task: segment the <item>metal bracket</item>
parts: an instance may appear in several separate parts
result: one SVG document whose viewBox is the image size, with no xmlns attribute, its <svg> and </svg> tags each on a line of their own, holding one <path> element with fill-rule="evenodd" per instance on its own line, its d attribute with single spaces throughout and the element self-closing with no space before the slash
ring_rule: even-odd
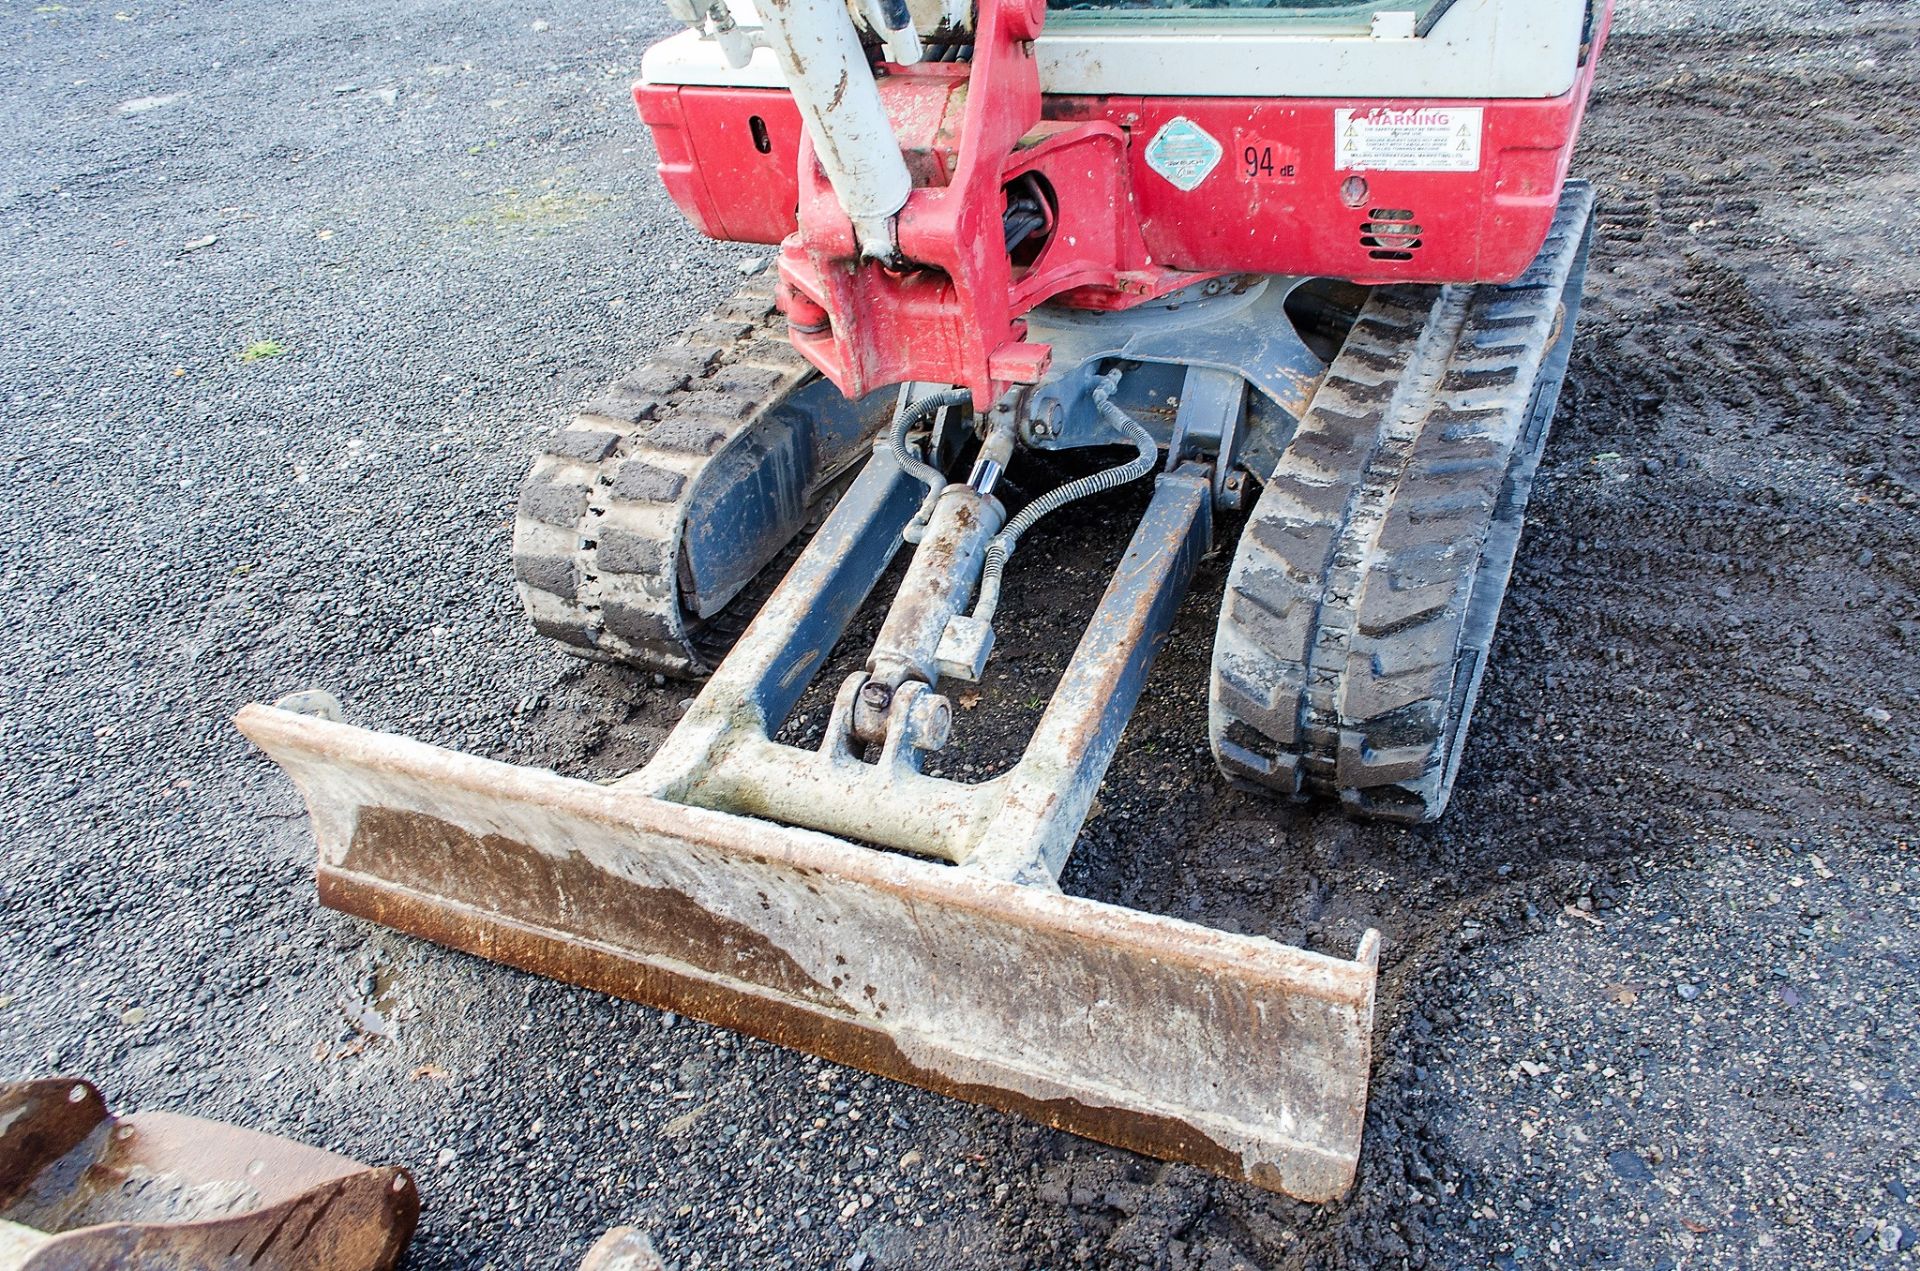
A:
<svg viewBox="0 0 1920 1271">
<path fill-rule="evenodd" d="M 965 614 L 957 614 L 946 623 L 937 648 L 936 660 L 941 676 L 977 683 L 983 673 L 995 641 L 992 625 Z"/>
<path fill-rule="evenodd" d="M 1189 366 L 1184 379 L 1168 451 L 1167 468 L 1172 472 L 1184 458 L 1205 456 L 1213 461 L 1215 500 L 1224 507 L 1239 507 L 1239 485 L 1230 483 L 1246 401 L 1247 382 L 1239 373 L 1200 366 Z"/>
<path fill-rule="evenodd" d="M 1137 697 L 1149 665 L 1210 535 L 1211 478 L 1200 464 L 1161 477 L 1141 523 L 1020 763 L 996 780 L 972 784 L 921 775 L 911 746 L 871 766 L 834 740 L 851 729 L 858 691 L 844 688 L 823 751 L 802 751 L 771 740 L 815 669 L 884 569 L 913 500 L 914 484 L 883 451 L 877 455 L 650 765 L 620 783 L 622 788 L 722 811 L 762 816 L 985 869 L 995 875 L 1054 886 Z"/>
<path fill-rule="evenodd" d="M 1053 367 L 1018 407 L 1022 415 L 1022 440 L 1035 449 L 1054 450 L 1118 444 L 1121 440 L 1091 406 L 1092 383 L 1115 361 L 1134 364 L 1114 401 L 1170 448 L 1168 471 L 1197 454 L 1217 455 L 1223 441 L 1227 452 L 1216 464 L 1215 491 L 1223 506 L 1237 506 L 1244 483 L 1235 469 L 1248 436 L 1258 437 L 1262 453 L 1283 442 L 1307 406 L 1327 366 L 1299 337 L 1286 310 L 1287 297 L 1305 280 L 1287 277 L 1214 280 L 1156 302 L 1112 313 L 1042 307 L 1028 317 L 1031 336 L 1053 346 Z"/>
</svg>

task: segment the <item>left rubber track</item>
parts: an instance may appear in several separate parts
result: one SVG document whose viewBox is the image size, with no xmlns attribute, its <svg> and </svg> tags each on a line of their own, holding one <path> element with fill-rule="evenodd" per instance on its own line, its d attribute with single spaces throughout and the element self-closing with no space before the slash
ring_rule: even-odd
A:
<svg viewBox="0 0 1920 1271">
<path fill-rule="evenodd" d="M 751 585 L 802 531 L 837 487 L 834 478 L 862 453 L 859 443 L 877 424 L 861 406 L 845 402 L 793 348 L 774 305 L 772 276 L 763 274 L 591 401 L 547 444 L 522 485 L 512 550 L 518 592 L 534 628 L 579 656 L 685 677 L 703 675 L 717 663 L 765 590 Z"/>
</svg>

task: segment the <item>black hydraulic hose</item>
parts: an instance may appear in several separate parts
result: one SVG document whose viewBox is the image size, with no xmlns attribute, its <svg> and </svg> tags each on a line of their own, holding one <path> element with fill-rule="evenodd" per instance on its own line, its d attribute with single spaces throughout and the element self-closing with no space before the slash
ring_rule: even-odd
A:
<svg viewBox="0 0 1920 1271">
<path fill-rule="evenodd" d="M 1023 241 L 1046 224 L 1046 216 L 1041 210 L 1021 202 L 1009 210 L 1003 223 L 1006 249 L 1010 252 Z"/>
<path fill-rule="evenodd" d="M 913 453 L 907 441 L 908 435 L 914 428 L 941 409 L 965 404 L 971 401 L 971 393 L 964 389 L 947 389 L 916 400 L 897 414 L 888 438 L 891 455 L 903 471 L 926 485 L 928 492 L 914 519 L 905 532 L 906 542 L 916 542 L 946 481 L 945 474 Z"/>
<path fill-rule="evenodd" d="M 1025 506 L 988 544 L 980 585 L 979 598 L 971 616 L 978 622 L 990 623 L 998 605 L 1003 570 L 1021 535 L 1042 517 L 1071 502 L 1116 488 L 1151 473 L 1158 465 L 1159 447 L 1150 432 L 1109 400 L 1120 382 L 1117 370 L 1102 378 L 1091 397 L 1104 421 L 1134 443 L 1138 455 L 1128 463 L 1097 472 L 1056 488 Z"/>
</svg>

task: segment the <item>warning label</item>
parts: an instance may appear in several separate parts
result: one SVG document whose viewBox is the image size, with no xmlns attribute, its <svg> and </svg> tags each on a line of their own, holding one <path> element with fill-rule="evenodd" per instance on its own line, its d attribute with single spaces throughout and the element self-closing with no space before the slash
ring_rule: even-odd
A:
<svg viewBox="0 0 1920 1271">
<path fill-rule="evenodd" d="M 1480 169 L 1483 110 L 1479 107 L 1433 107 L 1400 109 L 1381 107 L 1362 110 L 1340 109 L 1335 112 L 1336 168 L 1355 171 L 1472 172 Z"/>
</svg>

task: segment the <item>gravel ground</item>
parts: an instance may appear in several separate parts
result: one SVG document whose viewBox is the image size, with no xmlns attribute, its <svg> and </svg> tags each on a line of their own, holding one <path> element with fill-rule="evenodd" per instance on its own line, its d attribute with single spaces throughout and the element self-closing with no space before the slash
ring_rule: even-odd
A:
<svg viewBox="0 0 1920 1271">
<path fill-rule="evenodd" d="M 1290 812 L 1223 788 L 1204 753 L 1204 672 L 1226 556 L 1204 569 L 1068 875 L 1070 890 L 1343 952 L 1367 924 L 1387 934 L 1373 1104 L 1359 1187 L 1345 1204 L 1313 1209 L 399 938 L 313 906 L 305 822 L 291 788 L 229 730 L 234 706 L 311 683 L 336 689 L 361 721 L 480 753 L 594 774 L 633 767 L 666 730 L 684 691 L 569 662 L 522 633 L 506 558 L 511 505 L 528 453 L 568 409 L 730 288 L 742 251 L 695 238 L 666 203 L 623 90 L 664 23 L 648 5 L 399 4 L 6 6 L 0 60 L 17 105 L 0 120 L 0 389 L 5 396 L 0 755 L 0 1073 L 85 1072 L 121 1103 L 217 1115 L 417 1171 L 428 1206 L 410 1267 L 569 1267 L 607 1225 L 641 1223 L 680 1267 L 1868 1266 L 1912 1260 L 1919 1212 L 1920 862 L 1912 822 L 1920 739 L 1918 264 L 1900 234 L 1919 188 L 1911 6 L 1834 1 L 1626 0 L 1580 160 L 1606 207 L 1580 343 L 1454 812 L 1415 834 Z M 1069 551 L 1128 501 L 1042 527 L 1009 576 L 1007 654 L 964 723 L 989 751 L 1030 722 L 1071 618 L 1103 580 Z"/>
</svg>

